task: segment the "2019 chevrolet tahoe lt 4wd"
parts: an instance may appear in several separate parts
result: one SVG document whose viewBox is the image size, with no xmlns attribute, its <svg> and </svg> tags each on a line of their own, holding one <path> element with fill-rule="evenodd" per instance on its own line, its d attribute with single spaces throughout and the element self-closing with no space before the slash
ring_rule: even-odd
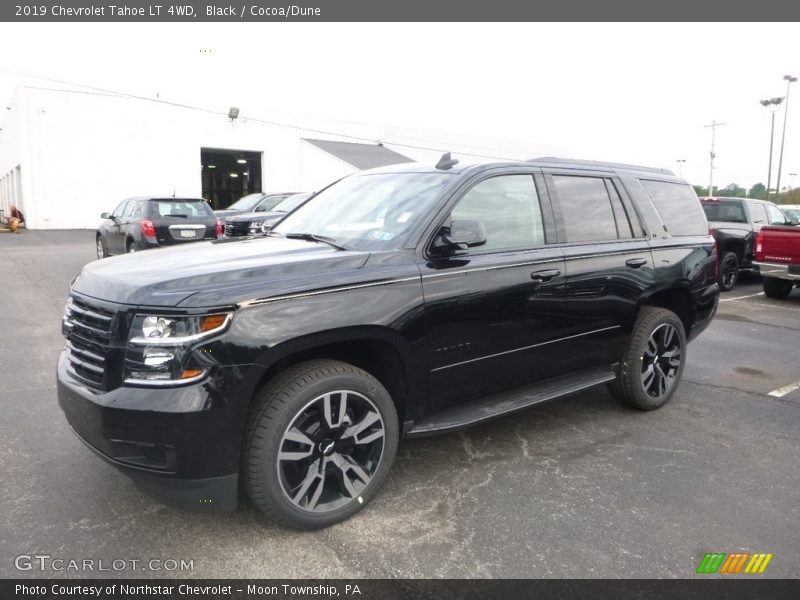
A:
<svg viewBox="0 0 800 600">
<path fill-rule="evenodd" d="M 619 400 L 642 411 L 660 408 L 674 395 L 687 359 L 687 344 L 709 324 L 718 303 L 717 256 L 702 208 L 691 187 L 668 171 L 631 166 L 555 159 L 460 166 L 446 155 L 436 166 L 402 165 L 363 172 L 330 185 L 283 220 L 267 237 L 205 243 L 90 263 L 73 282 L 63 322 L 66 345 L 58 360 L 58 400 L 72 429 L 90 448 L 132 477 L 140 487 L 167 502 L 207 509 L 234 510 L 240 490 L 277 522 L 296 528 L 320 528 L 352 516 L 374 497 L 390 470 L 400 438 L 454 430 L 594 386 L 607 385 Z"/>
</svg>

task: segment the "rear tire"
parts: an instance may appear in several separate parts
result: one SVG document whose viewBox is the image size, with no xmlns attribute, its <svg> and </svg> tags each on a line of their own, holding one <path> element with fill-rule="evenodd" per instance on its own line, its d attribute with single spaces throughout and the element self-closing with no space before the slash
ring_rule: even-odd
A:
<svg viewBox="0 0 800 600">
<path fill-rule="evenodd" d="M 333 360 L 312 360 L 291 367 L 280 373 L 257 392 L 244 440 L 242 472 L 246 491 L 256 507 L 277 523 L 291 528 L 308 530 L 326 527 L 347 519 L 363 508 L 377 492 L 387 476 L 395 457 L 399 436 L 399 427 L 395 406 L 388 392 L 377 379 L 353 365 Z"/>
<path fill-rule="evenodd" d="M 133 240 L 128 240 L 128 241 L 126 245 L 126 253 L 131 254 L 129 253 L 134 253 L 138 250 L 136 248 L 135 241 Z"/>
<path fill-rule="evenodd" d="M 786 299 L 791 292 L 795 284 L 791 281 L 770 277 L 763 277 L 763 289 L 766 296 L 770 298 L 779 299 Z"/>
<path fill-rule="evenodd" d="M 722 253 L 720 260 L 720 279 L 719 283 L 721 291 L 729 291 L 733 289 L 738 282 L 740 271 L 740 266 L 738 256 L 733 252 L 727 251 Z"/>
<path fill-rule="evenodd" d="M 617 379 L 610 384 L 609 389 L 615 397 L 626 405 L 636 409 L 648 411 L 660 408 L 671 399 L 679 383 L 685 364 L 687 343 L 683 324 L 676 314 L 666 309 L 655 307 L 643 307 L 635 324 L 629 345 L 620 363 Z"/>
</svg>

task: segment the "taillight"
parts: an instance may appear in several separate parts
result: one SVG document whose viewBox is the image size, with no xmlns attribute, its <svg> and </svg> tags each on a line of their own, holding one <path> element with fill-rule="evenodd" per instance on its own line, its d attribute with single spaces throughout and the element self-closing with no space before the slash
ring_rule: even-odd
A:
<svg viewBox="0 0 800 600">
<path fill-rule="evenodd" d="M 717 232 L 714 228 L 710 228 L 709 233 L 712 237 L 712 247 L 711 251 L 714 257 L 715 265 L 715 278 L 719 279 L 720 269 L 720 257 L 718 251 L 716 239 L 713 235 Z"/>
<path fill-rule="evenodd" d="M 155 226 L 152 220 L 148 219 L 143 219 L 140 223 L 140 225 L 143 235 L 150 237 L 156 237 L 156 231 Z"/>
<path fill-rule="evenodd" d="M 755 249 L 756 259 L 760 258 L 758 255 L 762 253 L 763 243 L 763 239 L 764 235 L 763 231 L 758 231 L 755 237 Z"/>
<path fill-rule="evenodd" d="M 223 235 L 224 231 L 224 227 L 221 219 L 217 219 L 216 225 L 215 229 L 217 238 L 221 237 Z"/>
</svg>

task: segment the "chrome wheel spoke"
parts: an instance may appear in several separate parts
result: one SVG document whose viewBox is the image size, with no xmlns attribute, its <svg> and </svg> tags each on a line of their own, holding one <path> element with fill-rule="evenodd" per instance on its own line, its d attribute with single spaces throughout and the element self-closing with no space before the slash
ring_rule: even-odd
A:
<svg viewBox="0 0 800 600">
<path fill-rule="evenodd" d="M 374 402 L 359 392 L 344 390 L 337 390 L 320 395 L 301 408 L 288 426 L 280 441 L 277 462 L 279 481 L 286 499 L 302 510 L 317 513 L 329 512 L 343 507 L 362 495 L 382 463 L 385 439 L 385 428 L 383 418 Z"/>
<path fill-rule="evenodd" d="M 678 330 L 672 324 L 666 323 L 655 328 L 648 340 L 645 351 L 642 357 L 642 368 L 641 379 L 644 390 L 650 397 L 659 398 L 666 394 L 674 384 L 682 361 L 682 344 Z"/>
<path fill-rule="evenodd" d="M 348 457 L 336 452 L 332 457 L 332 461 L 339 469 L 341 473 L 343 484 L 350 497 L 353 498 L 360 494 L 369 482 L 371 478 L 361 467 L 356 464 Z M 351 472 L 357 477 L 354 481 L 350 477 Z"/>
<path fill-rule="evenodd" d="M 373 431 L 364 437 L 359 437 L 363 432 L 375 424 L 381 421 L 380 415 L 376 412 L 371 411 L 360 421 L 346 430 L 342 436 L 343 440 L 352 437 L 356 444 L 367 444 L 383 436 L 383 430 L 382 425 L 380 428 Z"/>
<path fill-rule="evenodd" d="M 335 416 L 334 413 L 332 399 L 333 393 L 327 394 L 322 398 L 324 415 L 328 426 L 331 429 L 335 429 L 341 426 L 345 420 L 347 408 L 347 396 L 346 392 L 339 392 L 340 400 L 338 408 Z"/>
<path fill-rule="evenodd" d="M 296 427 L 289 430 L 284 436 L 281 446 L 282 449 L 287 441 L 307 446 L 307 449 L 299 450 L 285 450 L 281 449 L 279 453 L 279 460 L 297 461 L 308 457 L 312 455 L 314 451 L 314 442 L 306 435 Z"/>
<path fill-rule="evenodd" d="M 309 466 L 305 479 L 302 481 L 298 490 L 294 495 L 292 500 L 295 504 L 300 505 L 314 483 L 318 482 L 313 495 L 315 505 L 318 500 L 324 486 L 325 472 L 321 465 L 321 460 L 318 459 L 313 462 Z M 311 499 L 307 504 L 311 505 Z"/>
</svg>

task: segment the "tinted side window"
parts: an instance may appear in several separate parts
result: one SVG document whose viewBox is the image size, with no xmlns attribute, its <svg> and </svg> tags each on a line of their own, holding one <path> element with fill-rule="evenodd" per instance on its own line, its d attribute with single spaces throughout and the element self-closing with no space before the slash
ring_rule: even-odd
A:
<svg viewBox="0 0 800 600">
<path fill-rule="evenodd" d="M 539 199 L 532 175 L 506 175 L 491 178 L 477 184 L 467 192 L 451 212 L 451 220 L 473 220 L 482 222 L 486 230 L 487 244 L 475 248 L 474 252 L 479 252 L 531 247 L 544 244 L 545 240 Z"/>
<path fill-rule="evenodd" d="M 113 216 L 120 217 L 122 216 L 127 204 L 127 201 L 123 201 L 115 208 L 112 214 Z"/>
<path fill-rule="evenodd" d="M 751 221 L 753 224 L 762 225 L 768 223 L 767 211 L 766 210 L 765 205 L 755 202 L 748 202 L 748 206 L 750 214 Z"/>
<path fill-rule="evenodd" d="M 708 235 L 707 223 L 704 211 L 696 195 L 691 187 L 686 184 L 641 179 L 639 182 L 650 198 L 659 213 L 668 233 L 673 236 Z"/>
<path fill-rule="evenodd" d="M 766 205 L 769 218 L 769 223 L 775 225 L 781 225 L 785 224 L 786 220 L 785 216 L 783 214 L 779 209 L 772 205 Z"/>
<path fill-rule="evenodd" d="M 595 177 L 569 176 L 552 176 L 564 221 L 567 242 L 604 241 L 618 239 L 616 220 L 604 179 Z"/>
</svg>

